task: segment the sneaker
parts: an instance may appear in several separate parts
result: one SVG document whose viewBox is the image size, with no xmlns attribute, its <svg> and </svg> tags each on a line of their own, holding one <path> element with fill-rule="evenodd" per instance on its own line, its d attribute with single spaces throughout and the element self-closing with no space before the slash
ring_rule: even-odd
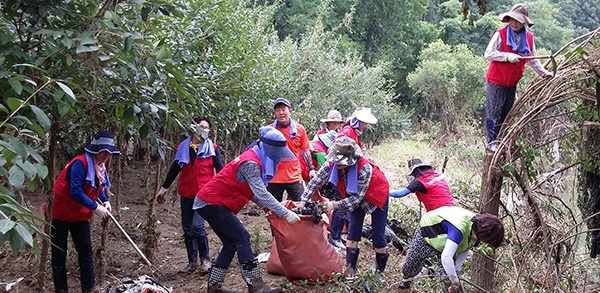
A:
<svg viewBox="0 0 600 293">
<path fill-rule="evenodd" d="M 329 239 L 329 243 L 331 243 L 334 247 L 342 249 L 345 249 L 346 247 L 340 240 L 336 240 L 331 238 L 330 236 Z"/>
<path fill-rule="evenodd" d="M 212 265 L 210 260 L 208 257 L 204 256 L 205 257 L 201 257 L 200 266 L 200 272 L 201 274 L 205 274 L 208 273 Z"/>
<path fill-rule="evenodd" d="M 495 152 L 494 153 L 498 150 L 498 142 L 492 142 L 488 144 L 486 149 L 491 152 Z"/>
</svg>

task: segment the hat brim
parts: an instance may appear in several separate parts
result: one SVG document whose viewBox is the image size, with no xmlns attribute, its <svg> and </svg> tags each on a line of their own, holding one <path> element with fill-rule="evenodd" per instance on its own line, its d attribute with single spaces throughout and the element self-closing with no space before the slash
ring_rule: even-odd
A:
<svg viewBox="0 0 600 293">
<path fill-rule="evenodd" d="M 267 144 L 268 143 L 261 142 L 261 143 L 266 155 L 272 160 L 276 162 L 293 162 L 297 160 L 296 156 L 291 152 L 287 146 L 275 146 Z"/>
<path fill-rule="evenodd" d="M 363 156 L 362 152 L 359 148 L 355 148 L 353 153 L 351 154 L 343 154 L 334 148 L 331 148 L 327 155 L 326 156 L 327 161 L 337 165 L 342 165 L 351 166 L 355 164 Z"/>
<path fill-rule="evenodd" d="M 318 135 L 318 138 L 321 143 L 323 143 L 324 146 L 329 149 L 334 144 L 334 140 L 330 139 L 327 133 L 323 133 L 323 134 Z"/>
<path fill-rule="evenodd" d="M 429 164 L 423 163 L 419 164 L 416 164 L 410 167 L 406 174 L 404 175 L 408 176 L 412 175 L 412 174 L 416 168 L 422 167 L 425 166 L 432 168 L 433 167 Z"/>
<path fill-rule="evenodd" d="M 85 147 L 85 151 L 92 154 L 98 154 L 103 151 L 106 151 L 112 154 L 119 155 L 121 154 L 119 150 L 116 146 L 111 145 L 107 145 L 99 144 L 101 145 L 93 144 L 89 144 L 89 145 Z"/>
<path fill-rule="evenodd" d="M 322 119 L 319 121 L 323 123 L 332 122 L 337 122 L 341 123 L 345 121 L 342 120 L 334 119 Z"/>
<path fill-rule="evenodd" d="M 509 22 L 509 19 L 512 18 L 518 21 L 523 24 L 527 24 L 531 28 L 534 24 L 529 17 L 526 16 L 522 14 L 514 12 L 515 11 L 511 11 L 509 12 L 503 13 L 499 15 L 499 19 L 503 22 L 505 23 Z"/>
<path fill-rule="evenodd" d="M 356 113 L 355 117 L 364 123 L 371 124 L 375 124 L 379 121 L 377 119 L 372 113 L 368 112 L 358 112 L 360 113 Z"/>
</svg>

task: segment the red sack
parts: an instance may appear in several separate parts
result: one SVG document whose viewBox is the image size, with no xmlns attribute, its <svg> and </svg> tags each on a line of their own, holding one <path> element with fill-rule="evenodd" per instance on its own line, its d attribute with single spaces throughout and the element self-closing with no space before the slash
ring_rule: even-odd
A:
<svg viewBox="0 0 600 293">
<path fill-rule="evenodd" d="M 342 267 L 339 256 L 333 246 L 328 242 L 326 224 L 325 222 L 326 216 L 323 216 L 323 220 L 316 224 L 314 224 L 310 215 L 300 215 L 300 221 L 290 225 L 286 220 L 279 217 L 270 211 L 267 216 L 273 231 L 275 244 L 283 271 L 287 279 L 291 281 L 298 280 L 307 280 L 311 282 L 326 282 L 330 280 L 335 272 L 342 273 Z M 289 201 L 281 203 L 289 209 L 296 207 L 296 203 Z"/>
<path fill-rule="evenodd" d="M 274 237 L 272 244 L 270 254 L 267 263 L 267 271 L 269 274 L 278 275 L 284 275 L 283 267 L 282 266 L 277 250 L 276 241 Z"/>
<path fill-rule="evenodd" d="M 304 159 L 300 159 L 301 173 L 302 179 L 306 182 L 310 181 L 310 171 L 311 171 L 309 167 Z"/>
</svg>

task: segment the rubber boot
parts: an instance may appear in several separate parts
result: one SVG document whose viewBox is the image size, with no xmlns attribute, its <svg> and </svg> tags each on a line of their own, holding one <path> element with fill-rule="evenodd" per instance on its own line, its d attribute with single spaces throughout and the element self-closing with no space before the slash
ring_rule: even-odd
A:
<svg viewBox="0 0 600 293">
<path fill-rule="evenodd" d="M 54 266 L 53 264 L 52 269 L 52 275 L 55 291 L 57 293 L 67 293 L 68 291 L 67 276 L 66 268 L 64 265 L 60 266 Z"/>
<path fill-rule="evenodd" d="M 195 244 L 195 239 L 189 238 L 190 237 L 185 237 L 184 241 L 188 258 L 188 265 L 184 268 L 179 271 L 179 273 L 188 274 L 193 273 L 198 267 L 198 252 L 197 248 Z"/>
<path fill-rule="evenodd" d="M 256 258 L 252 260 L 242 264 L 242 275 L 244 279 L 248 285 L 248 293 L 282 293 L 282 288 L 276 286 L 272 287 L 264 283 L 261 277 L 258 261 Z"/>
<path fill-rule="evenodd" d="M 329 242 L 335 247 L 340 248 L 344 248 L 345 246 L 341 241 L 341 236 L 342 230 L 344 226 L 345 220 L 342 213 L 339 212 L 339 210 L 334 210 L 332 215 L 331 228 L 330 226 Z"/>
<path fill-rule="evenodd" d="M 227 269 L 212 265 L 209 274 L 207 292 L 210 293 L 238 293 L 238 291 L 222 288 L 223 283 L 228 270 Z"/>
<path fill-rule="evenodd" d="M 356 267 L 360 249 L 359 248 L 355 248 L 347 247 L 346 250 L 346 269 L 344 273 L 346 279 L 348 280 L 352 280 L 356 278 Z"/>
<path fill-rule="evenodd" d="M 94 291 L 95 283 L 94 265 L 93 260 L 90 254 L 89 257 L 85 257 L 79 260 L 80 274 L 80 279 L 81 291 L 85 293 Z"/>
<path fill-rule="evenodd" d="M 387 251 L 384 253 L 376 253 L 376 258 L 375 256 L 376 262 L 376 270 L 379 275 L 380 280 L 381 282 L 385 282 L 384 272 L 386 267 L 389 256 L 389 251 L 385 250 Z"/>
<path fill-rule="evenodd" d="M 207 235 L 196 238 L 196 241 L 200 258 L 200 262 L 199 267 L 201 274 L 205 274 L 208 273 L 211 266 L 211 260 L 210 262 L 209 251 L 208 238 Z"/>
<path fill-rule="evenodd" d="M 400 283 L 399 288 L 400 289 L 404 290 L 406 289 L 410 289 L 412 283 L 413 282 L 408 280 L 404 280 Z"/>
</svg>

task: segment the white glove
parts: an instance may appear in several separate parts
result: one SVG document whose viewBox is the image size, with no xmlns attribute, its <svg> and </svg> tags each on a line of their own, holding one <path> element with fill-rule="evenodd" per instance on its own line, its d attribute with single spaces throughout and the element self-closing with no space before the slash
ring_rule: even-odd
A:
<svg viewBox="0 0 600 293">
<path fill-rule="evenodd" d="M 516 63 L 520 61 L 520 56 L 518 54 L 512 53 L 506 53 L 507 61 L 509 61 L 511 63 Z"/>
<path fill-rule="evenodd" d="M 322 212 L 326 213 L 327 212 L 334 210 L 334 202 L 332 201 L 328 201 L 326 202 L 322 202 L 319 204 L 321 208 Z"/>
<path fill-rule="evenodd" d="M 111 205 L 109 201 L 106 201 L 101 204 L 110 212 L 112 212 Z"/>
<path fill-rule="evenodd" d="M 156 198 L 158 203 L 161 204 L 165 202 L 165 195 L 168 189 L 163 187 L 161 187 L 158 192 L 157 191 Z"/>
<path fill-rule="evenodd" d="M 289 224 L 293 224 L 301 220 L 300 219 L 300 218 L 295 212 L 288 210 L 286 214 L 283 217 Z"/>
<path fill-rule="evenodd" d="M 106 219 L 110 217 L 110 213 L 107 208 L 102 205 L 98 204 L 96 209 L 94 210 L 95 214 L 101 218 L 102 219 Z"/>
</svg>

